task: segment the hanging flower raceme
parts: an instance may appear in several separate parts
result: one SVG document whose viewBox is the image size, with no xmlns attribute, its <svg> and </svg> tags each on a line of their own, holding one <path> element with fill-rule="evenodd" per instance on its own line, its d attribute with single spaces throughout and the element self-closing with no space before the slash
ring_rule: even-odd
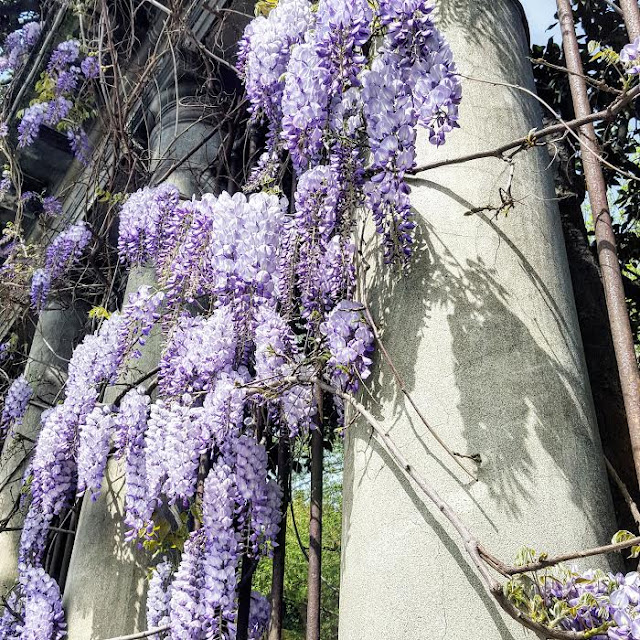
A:
<svg viewBox="0 0 640 640">
<path fill-rule="evenodd" d="M 266 118 L 269 128 L 269 151 L 273 151 L 282 116 L 282 95 L 284 88 L 283 76 L 289 60 L 291 48 L 302 40 L 313 19 L 310 3 L 306 0 L 281 0 L 266 18 L 261 16 L 250 22 L 245 31 L 239 47 L 238 66 L 244 79 L 247 95 L 254 118 L 259 119 Z"/>
<path fill-rule="evenodd" d="M 413 224 L 405 175 L 415 164 L 416 126 L 423 125 L 437 145 L 456 124 L 459 87 L 449 49 L 433 24 L 430 5 L 418 0 L 374 6 L 365 1 L 320 0 L 316 11 L 308 0 L 281 0 L 268 16 L 255 19 L 246 29 L 239 57 L 253 119 L 267 122 L 266 154 L 261 166 L 278 170 L 266 176 L 272 189 L 251 194 L 209 194 L 181 203 L 178 190 L 170 185 L 142 189 L 128 197 L 120 212 L 118 251 L 123 264 L 154 266 L 159 291 L 144 287 L 77 347 L 71 359 L 64 403 L 46 413 L 33 462 L 30 509 L 22 535 L 21 556 L 24 567 L 41 567 L 49 526 L 79 492 L 99 492 L 109 455 L 124 459 L 126 481 L 125 506 L 126 540 L 137 540 L 168 555 L 153 571 L 146 602 L 149 627 L 168 625 L 171 640 L 235 639 L 242 565 L 273 553 L 279 529 L 282 497 L 267 444 L 279 437 L 301 438 L 315 427 L 316 400 L 312 381 L 318 376 L 345 392 L 355 392 L 370 373 L 373 336 L 359 304 L 354 302 L 356 245 L 354 235 L 358 213 L 368 206 L 382 235 L 387 261 L 405 261 L 410 251 Z M 80 59 L 80 49 L 71 41 L 57 48 L 48 66 L 61 100 L 34 107 L 23 119 L 25 141 L 37 134 L 39 123 L 63 117 L 81 74 L 90 79 L 101 73 L 95 58 Z M 112 406 L 103 404 L 104 386 L 115 383 L 122 368 L 136 359 L 155 325 L 163 344 L 153 396 L 136 387 L 125 391 Z M 261 638 L 270 614 L 266 600 L 255 592 L 251 597 L 249 638 Z M 51 250 L 58 264 L 76 260 L 80 244 L 60 241 Z M 47 264 L 34 296 L 43 305 L 43 290 L 63 274 Z M 274 176 L 295 174 L 293 203 L 286 201 Z M 282 166 L 288 150 L 294 171 Z"/>
<path fill-rule="evenodd" d="M 31 303 L 36 310 L 41 311 L 45 305 L 51 288 L 57 281 L 61 279 L 70 268 L 81 256 L 92 239 L 92 234 L 86 223 L 82 222 L 67 228 L 56 236 L 46 250 L 44 267 L 35 271 L 32 278 L 31 295 Z"/>
<path fill-rule="evenodd" d="M 80 42 L 72 39 L 60 43 L 54 50 L 49 60 L 46 71 L 40 85 L 40 95 L 24 110 L 18 129 L 18 147 L 30 146 L 38 137 L 42 126 L 49 126 L 65 133 L 70 143 L 71 149 L 80 162 L 87 165 L 89 158 L 89 148 L 88 137 L 81 123 L 89 117 L 85 109 L 76 109 L 83 96 L 79 94 L 83 78 L 96 78 L 99 70 L 96 57 L 90 56 L 81 61 Z"/>
<path fill-rule="evenodd" d="M 169 624 L 169 612 L 172 594 L 172 585 L 174 569 L 171 563 L 166 557 L 154 567 L 149 583 L 146 600 L 146 611 L 147 627 L 150 629 L 164 626 Z M 159 640 L 159 636 L 150 636 L 154 640 Z"/>
<path fill-rule="evenodd" d="M 344 300 L 328 315 L 327 319 L 320 327 L 321 331 L 326 337 L 328 346 L 331 356 L 327 363 L 331 372 L 331 382 L 340 389 L 354 391 L 358 389 L 360 380 L 365 380 L 370 374 L 371 359 L 369 357 L 373 350 L 374 335 L 363 317 L 363 306 L 355 302 Z"/>
<path fill-rule="evenodd" d="M 0 418 L 0 442 L 3 441 L 10 427 L 20 425 L 32 395 L 33 391 L 29 383 L 24 375 L 21 375 L 13 381 L 4 398 L 4 404 Z"/>
<path fill-rule="evenodd" d="M 164 184 L 154 188 L 146 187 L 130 195 L 120 211 L 118 248 L 120 259 L 129 264 L 143 264 L 148 261 L 154 262 L 158 256 L 160 244 L 168 244 L 167 230 L 171 227 L 172 218 L 179 203 L 179 192 L 172 184 Z"/>
<path fill-rule="evenodd" d="M 0 73 L 10 73 L 15 74 L 25 61 L 29 53 L 37 43 L 40 37 L 42 29 L 40 23 L 33 21 L 14 31 L 7 36 L 2 47 L 3 54 L 0 58 Z"/>
</svg>

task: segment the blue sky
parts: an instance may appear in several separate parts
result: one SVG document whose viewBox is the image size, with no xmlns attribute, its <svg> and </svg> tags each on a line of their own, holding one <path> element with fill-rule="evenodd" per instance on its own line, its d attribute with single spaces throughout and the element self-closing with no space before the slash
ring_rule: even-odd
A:
<svg viewBox="0 0 640 640">
<path fill-rule="evenodd" d="M 546 28 L 554 22 L 554 14 L 556 10 L 556 4 L 555 0 L 521 0 L 527 14 L 533 43 L 540 44 L 544 44 L 553 32 L 545 32 Z M 559 31 L 555 28 L 556 41 L 558 41 Z"/>
</svg>

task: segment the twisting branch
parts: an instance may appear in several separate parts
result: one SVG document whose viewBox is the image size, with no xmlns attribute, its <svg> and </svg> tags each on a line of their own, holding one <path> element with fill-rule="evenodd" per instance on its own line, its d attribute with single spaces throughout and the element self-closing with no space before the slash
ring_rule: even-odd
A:
<svg viewBox="0 0 640 640">
<path fill-rule="evenodd" d="M 380 332 L 373 318 L 369 305 L 365 301 L 364 306 L 365 316 L 372 330 L 375 339 L 379 347 L 385 361 L 389 366 L 398 386 L 405 397 L 413 408 L 423 424 L 445 451 L 463 471 L 475 481 L 477 481 L 477 477 L 460 461 L 458 454 L 452 451 L 449 447 L 439 435 L 431 426 L 409 392 L 402 377 L 390 356 L 381 338 Z"/>
<path fill-rule="evenodd" d="M 491 157 L 499 158 L 508 151 L 515 149 L 525 150 L 541 142 L 548 137 L 562 133 L 568 129 L 574 130 L 586 124 L 602 121 L 610 120 L 621 112 L 640 95 L 640 84 L 610 104 L 606 109 L 578 118 L 530 131 L 527 135 L 492 149 L 453 158 L 433 162 L 418 166 L 406 173 L 414 175 L 436 168 L 464 163 L 479 159 Z"/>
<path fill-rule="evenodd" d="M 620 491 L 626 503 L 637 526 L 640 527 L 640 512 L 627 487 L 620 477 L 607 457 L 605 456 L 605 462 L 609 474 Z"/>
<path fill-rule="evenodd" d="M 137 640 L 149 637 L 154 635 L 160 633 L 170 630 L 170 625 L 168 624 L 162 626 L 153 628 L 127 635 L 109 638 L 108 640 Z"/>
</svg>

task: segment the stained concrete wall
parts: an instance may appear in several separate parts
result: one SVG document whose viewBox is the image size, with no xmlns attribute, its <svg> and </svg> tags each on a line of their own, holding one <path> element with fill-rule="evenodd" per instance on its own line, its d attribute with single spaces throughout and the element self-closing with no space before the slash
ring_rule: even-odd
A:
<svg viewBox="0 0 640 640">
<path fill-rule="evenodd" d="M 125 494 L 124 463 L 111 457 L 108 462 L 100 496 L 94 501 L 87 495 L 83 501 L 69 566 L 63 601 L 70 640 L 108 638 L 146 629 L 145 591 L 150 558 L 144 550 L 124 540 L 126 527 L 123 521 Z M 105 391 L 104 403 L 113 402 L 123 390 L 123 386 L 139 379 L 157 366 L 162 343 L 160 332 L 154 329 L 141 350 L 141 357 L 129 368 L 116 385 Z M 141 285 L 155 285 L 155 274 L 151 268 L 135 268 L 129 275 L 125 297 L 138 290 Z"/>
<path fill-rule="evenodd" d="M 87 496 L 83 502 L 63 599 L 68 627 L 68 640 L 92 640 L 129 634 L 146 629 L 146 590 L 151 557 L 134 543 L 125 542 L 124 507 L 125 495 L 124 464 L 120 461 L 110 458 L 99 498 L 94 502 Z M 199 145 L 212 132 L 212 125 L 203 110 L 189 97 L 178 100 L 170 90 L 159 95 L 151 106 L 157 124 L 149 136 L 157 175 L 161 175 L 192 150 L 198 150 L 168 177 L 167 181 L 178 187 L 182 196 L 188 198 L 213 185 L 209 168 L 217 152 L 219 135 L 212 136 L 203 146 Z M 104 402 L 114 402 L 122 390 L 122 385 L 134 382 L 157 367 L 162 347 L 162 335 L 156 326 L 141 349 L 142 356 L 123 375 L 119 385 L 105 391 Z M 157 286 L 153 269 L 141 267 L 130 270 L 124 300 L 143 285 Z"/>
<path fill-rule="evenodd" d="M 29 361 L 24 374 L 34 390 L 33 399 L 39 402 L 28 406 L 21 425 L 13 428 L 6 439 L 0 458 L 0 521 L 5 527 L 18 528 L 18 531 L 0 531 L 0 596 L 5 595 L 12 587 L 17 577 L 18 551 L 22 525 L 28 504 L 17 510 L 15 506 L 19 499 L 27 461 L 40 431 L 40 420 L 43 406 L 55 404 L 59 398 L 61 388 L 66 379 L 67 364 L 74 347 L 82 337 L 83 321 L 86 317 L 86 310 L 80 305 L 66 309 L 52 302 L 41 314 L 37 324 L 29 354 Z"/>
<path fill-rule="evenodd" d="M 384 330 L 383 339 L 409 390 L 434 427 L 455 451 L 482 456 L 478 482 L 470 481 L 443 452 L 405 402 L 387 367 L 378 360 L 364 401 L 376 413 L 413 466 L 431 482 L 490 550 L 510 562 L 522 544 L 550 552 L 568 551 L 608 542 L 615 528 L 578 325 L 552 179 L 543 149 L 517 155 L 513 184 L 516 207 L 507 215 L 488 212 L 465 216 L 471 208 L 500 204 L 499 189 L 508 187 L 509 165 L 494 158 L 433 170 L 412 181 L 412 199 L 418 224 L 416 246 L 410 274 L 403 278 L 380 263 L 376 238 L 368 242 L 370 303 Z M 339 636 L 341 640 L 421 640 L 428 638 L 489 640 L 525 638 L 525 630 L 506 617 L 485 593 L 452 528 L 418 492 L 370 436 L 367 427 L 360 423 L 348 429 L 344 484 L 343 546 Z M 439 18 L 463 75 L 534 88 L 520 6 L 512 0 L 439 0 Z M 523 135 L 541 122 L 538 103 L 520 90 L 465 79 L 461 126 L 442 149 L 434 149 L 422 134 L 418 142 L 420 164 L 489 149 Z M 604 558 L 590 561 L 591 566 L 607 566 Z"/>
</svg>

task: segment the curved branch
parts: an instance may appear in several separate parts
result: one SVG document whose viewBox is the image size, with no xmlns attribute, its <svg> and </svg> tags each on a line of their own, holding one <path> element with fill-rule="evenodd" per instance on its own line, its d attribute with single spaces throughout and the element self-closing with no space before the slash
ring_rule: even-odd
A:
<svg viewBox="0 0 640 640">
<path fill-rule="evenodd" d="M 489 157 L 499 158 L 508 151 L 515 149 L 526 149 L 548 137 L 562 133 L 569 129 L 574 130 L 583 125 L 600 121 L 612 119 L 640 95 L 640 84 L 611 104 L 607 109 L 590 114 L 584 117 L 566 121 L 538 129 L 534 129 L 527 135 L 489 150 L 477 152 L 463 156 L 434 162 L 418 166 L 407 172 L 409 177 L 431 169 L 458 164 Z"/>
</svg>

